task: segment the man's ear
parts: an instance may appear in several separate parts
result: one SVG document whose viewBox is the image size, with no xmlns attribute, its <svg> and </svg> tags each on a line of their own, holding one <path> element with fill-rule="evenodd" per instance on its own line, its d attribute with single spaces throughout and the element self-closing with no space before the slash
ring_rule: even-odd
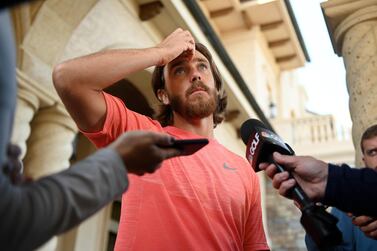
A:
<svg viewBox="0 0 377 251">
<path fill-rule="evenodd" d="M 157 96 L 160 102 L 161 102 L 165 105 L 169 105 L 170 103 L 170 102 L 169 98 L 165 89 L 158 89 L 157 92 Z"/>
</svg>

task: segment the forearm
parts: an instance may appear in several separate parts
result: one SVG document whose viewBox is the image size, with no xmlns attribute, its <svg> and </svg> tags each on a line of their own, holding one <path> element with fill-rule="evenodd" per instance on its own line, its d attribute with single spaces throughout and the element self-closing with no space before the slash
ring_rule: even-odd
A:
<svg viewBox="0 0 377 251">
<path fill-rule="evenodd" d="M 101 90 L 112 85 L 118 81 L 125 78 L 129 74 L 146 68 L 158 63 L 159 47 L 154 48 L 129 50 L 125 49 L 104 51 L 67 61 L 55 67 L 53 74 L 53 80 L 55 88 L 67 110 L 80 129 L 87 132 L 95 132 L 101 130 L 105 120 L 107 108 Z"/>
<path fill-rule="evenodd" d="M 24 186 L 18 187 L 13 186 L 8 183 L 4 176 L 1 177 L 1 189 L 3 196 L 0 202 L 0 246 L 15 250 L 25 250 L 33 249 L 42 244 L 54 235 L 65 231 L 76 225 L 93 214 L 102 207 L 124 192 L 128 186 L 127 174 L 120 157 L 113 151 L 107 149 L 99 152 L 87 159 L 82 161 L 63 172 L 39 180 L 33 183 Z"/>
<path fill-rule="evenodd" d="M 103 51 L 66 61 L 56 66 L 53 73 L 54 85 L 61 89 L 65 87 L 84 88 L 92 90 L 101 90 L 115 83 L 130 74 L 156 65 L 160 63 L 161 59 L 158 47 L 151 47 L 153 48 L 139 49 L 120 49 Z"/>
</svg>

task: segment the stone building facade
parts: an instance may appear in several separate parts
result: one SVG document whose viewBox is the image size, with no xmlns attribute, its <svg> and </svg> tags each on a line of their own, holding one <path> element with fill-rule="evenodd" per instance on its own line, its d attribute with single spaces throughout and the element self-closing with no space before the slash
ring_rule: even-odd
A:
<svg viewBox="0 0 377 251">
<path fill-rule="evenodd" d="M 197 40 L 207 45 L 212 53 L 224 80 L 229 99 L 225 122 L 215 130 L 217 140 L 239 155 L 244 156 L 245 147 L 239 137 L 239 129 L 243 121 L 249 118 L 257 118 L 270 125 L 281 135 L 301 151 L 310 154 L 313 144 L 324 146 L 330 142 L 336 150 L 325 157 L 330 158 L 349 155 L 350 149 L 338 147 L 332 126 L 333 120 L 331 116 L 324 117 L 308 114 L 304 111 L 306 95 L 296 79 L 295 70 L 304 65 L 308 57 L 289 2 L 284 0 L 258 1 L 246 0 L 162 0 L 158 1 L 152 0 L 37 0 L 29 4 L 22 5 L 12 10 L 18 54 L 17 62 L 18 104 L 12 138 L 13 142 L 21 146 L 26 175 L 36 178 L 68 168 L 69 162 L 80 160 L 96 149 L 81 135 L 59 99 L 53 87 L 51 76 L 53 66 L 64 60 L 102 50 L 117 48 L 140 48 L 153 46 L 178 27 L 189 30 Z M 264 221 L 270 245 L 273 250 L 305 250 L 303 242 L 303 230 L 299 223 L 300 213 L 291 202 L 278 196 L 264 175 L 260 173 Z M 110 250 L 117 230 L 117 219 L 119 215 L 119 202 L 115 202 L 73 230 L 48 242 L 41 250 Z M 109 91 L 126 101 L 135 98 L 131 103 L 135 104 L 131 109 L 150 115 L 157 102 L 149 85 L 152 68 L 125 78 Z M 285 239 L 280 236 L 283 230 Z"/>
</svg>

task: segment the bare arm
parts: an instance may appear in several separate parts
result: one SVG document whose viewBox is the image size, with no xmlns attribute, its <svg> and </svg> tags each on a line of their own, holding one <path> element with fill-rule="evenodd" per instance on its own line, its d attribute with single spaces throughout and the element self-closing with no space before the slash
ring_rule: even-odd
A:
<svg viewBox="0 0 377 251">
<path fill-rule="evenodd" d="M 53 75 L 53 82 L 57 91 L 68 111 L 82 131 L 93 132 L 102 129 L 106 114 L 106 104 L 101 92 L 105 88 L 124 78 L 130 74 L 155 65 L 164 65 L 186 51 L 192 52 L 194 49 L 194 41 L 190 33 L 181 29 L 177 29 L 158 45 L 155 47 L 143 49 L 129 49 L 109 50 L 69 60 L 58 65 L 54 68 Z"/>
</svg>

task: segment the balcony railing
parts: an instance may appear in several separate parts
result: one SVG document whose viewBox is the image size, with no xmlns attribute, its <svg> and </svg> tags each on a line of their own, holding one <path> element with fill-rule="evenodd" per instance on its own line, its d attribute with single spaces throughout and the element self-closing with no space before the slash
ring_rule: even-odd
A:
<svg viewBox="0 0 377 251">
<path fill-rule="evenodd" d="M 293 119 L 274 119 L 272 122 L 278 133 L 287 141 L 294 145 L 323 143 L 328 142 L 350 140 L 350 134 L 349 130 L 341 129 L 335 127 L 334 119 L 332 115 L 314 115 L 308 117 Z"/>
<path fill-rule="evenodd" d="M 312 115 L 307 117 L 295 119 L 275 119 L 271 122 L 277 132 L 295 151 L 297 155 L 306 155 L 313 156 L 327 162 L 334 163 L 347 163 L 350 165 L 354 165 L 354 149 L 351 138 L 351 131 L 338 128 L 336 128 L 333 117 L 330 115 Z"/>
</svg>

